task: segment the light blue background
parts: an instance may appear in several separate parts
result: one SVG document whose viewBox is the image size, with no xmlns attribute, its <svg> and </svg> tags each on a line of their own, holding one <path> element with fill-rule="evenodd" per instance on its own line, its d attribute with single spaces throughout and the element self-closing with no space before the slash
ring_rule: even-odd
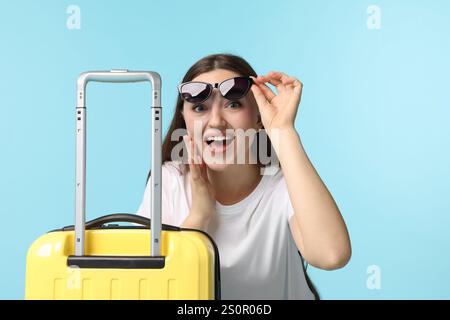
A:
<svg viewBox="0 0 450 320">
<path fill-rule="evenodd" d="M 0 159 L 1 235 L 0 299 L 22 299 L 24 294 L 25 262 L 27 249 L 35 239 L 49 230 L 73 223 L 74 208 L 75 140 L 75 82 L 80 71 L 124 68 L 159 71 L 163 80 L 163 117 L 166 130 L 173 112 L 176 96 L 176 86 L 193 62 L 210 53 L 228 52 L 244 56 L 260 74 L 276 69 L 302 79 L 304 91 L 296 123 L 307 153 L 341 209 L 351 235 L 353 250 L 352 260 L 343 270 L 329 272 L 309 267 L 309 273 L 324 299 L 385 299 L 450 298 L 450 246 L 449 147 L 450 1 L 430 1 L 229 1 L 33 1 L 0 1 L 0 84 L 1 92 Z M 149 165 L 149 91 L 147 85 L 112 85 L 90 84 L 88 92 L 88 174 L 88 219 L 114 212 L 135 212 L 140 203 Z M 81 8 L 81 30 L 70 30 L 66 28 L 67 8 L 72 3 Z M 381 7 L 381 30 L 369 30 L 366 25 L 370 3 Z M 370 264 L 381 268 L 381 290 L 369 290 L 366 284 Z"/>
</svg>

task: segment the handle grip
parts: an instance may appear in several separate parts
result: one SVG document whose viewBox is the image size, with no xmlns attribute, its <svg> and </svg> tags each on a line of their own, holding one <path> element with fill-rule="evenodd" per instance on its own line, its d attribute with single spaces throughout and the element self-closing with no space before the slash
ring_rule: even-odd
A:
<svg viewBox="0 0 450 320">
<path fill-rule="evenodd" d="M 119 222 L 136 223 L 145 226 L 150 227 L 150 219 L 146 218 L 142 216 L 130 214 L 112 214 L 104 216 L 92 220 L 86 223 L 86 229 L 91 229 L 98 228 L 108 223 Z"/>
<path fill-rule="evenodd" d="M 126 222 L 139 224 L 149 229 L 151 225 L 151 220 L 145 217 L 133 214 L 121 213 L 116 213 L 97 218 L 92 220 L 85 223 L 85 229 L 87 230 L 100 228 L 104 225 L 109 223 L 118 222 Z M 181 231 L 181 228 L 172 225 L 162 224 L 162 230 L 169 231 Z M 51 232 L 58 231 L 74 231 L 74 225 L 70 225 L 62 228 L 51 231 Z"/>
<path fill-rule="evenodd" d="M 80 75 L 77 82 L 77 108 L 85 108 L 85 91 L 86 87 L 89 82 L 99 82 L 120 83 L 141 82 L 146 81 L 151 82 L 152 90 L 153 88 L 152 103 L 153 107 L 160 107 L 161 76 L 157 73 L 152 71 L 132 71 L 117 69 L 116 70 L 106 71 L 90 71 L 82 73 Z"/>
</svg>

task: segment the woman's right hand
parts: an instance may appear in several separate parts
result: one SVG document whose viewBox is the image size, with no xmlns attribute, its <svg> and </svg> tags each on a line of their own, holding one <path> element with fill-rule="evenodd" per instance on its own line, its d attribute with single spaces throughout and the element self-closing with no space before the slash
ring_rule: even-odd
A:
<svg viewBox="0 0 450 320">
<path fill-rule="evenodd" d="M 198 229 L 205 229 L 209 223 L 210 219 L 215 213 L 215 208 L 216 200 L 213 188 L 208 178 L 206 164 L 203 160 L 192 138 L 188 133 L 183 138 L 188 150 L 188 161 L 191 174 L 190 183 L 191 183 L 192 203 L 189 215 L 182 225 L 182 227 L 186 227 Z"/>
</svg>

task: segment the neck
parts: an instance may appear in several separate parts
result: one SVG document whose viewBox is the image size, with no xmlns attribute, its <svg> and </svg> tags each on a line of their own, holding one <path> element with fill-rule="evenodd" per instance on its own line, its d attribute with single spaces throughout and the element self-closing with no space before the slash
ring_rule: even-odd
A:
<svg viewBox="0 0 450 320">
<path fill-rule="evenodd" d="M 217 201 L 224 205 L 232 205 L 242 200 L 250 194 L 257 186 L 262 178 L 259 167 L 254 164 L 232 164 L 222 171 L 213 171 L 208 169 L 208 175 L 210 182 L 214 189 Z"/>
</svg>

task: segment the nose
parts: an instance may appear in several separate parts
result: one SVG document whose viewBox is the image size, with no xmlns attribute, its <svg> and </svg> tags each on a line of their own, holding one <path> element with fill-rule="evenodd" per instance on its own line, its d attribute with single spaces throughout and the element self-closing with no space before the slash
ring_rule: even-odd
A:
<svg viewBox="0 0 450 320">
<path fill-rule="evenodd" d="M 212 103 L 211 109 L 210 116 L 208 120 L 208 124 L 207 127 L 216 128 L 220 129 L 221 128 L 226 126 L 226 121 L 223 116 L 221 104 L 222 104 L 221 98 L 216 95 L 215 95 L 213 100 Z"/>
</svg>

